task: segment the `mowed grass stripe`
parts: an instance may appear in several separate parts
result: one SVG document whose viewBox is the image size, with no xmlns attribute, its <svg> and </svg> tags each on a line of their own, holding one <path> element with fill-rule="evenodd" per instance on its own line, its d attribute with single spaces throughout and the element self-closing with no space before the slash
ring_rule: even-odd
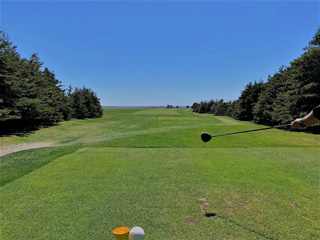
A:
<svg viewBox="0 0 320 240">
<path fill-rule="evenodd" d="M 11 154 L 1 157 L 0 164 L 0 173 L 1 171 L 0 180 L 0 187 L 4 185 L 14 181 L 32 172 L 37 169 L 38 169 L 51 162 L 63 156 L 74 153 L 78 149 L 74 148 L 60 147 L 54 147 L 56 148 L 51 148 L 35 149 L 19 152 Z"/>
<path fill-rule="evenodd" d="M 133 113 L 136 114 L 140 114 L 144 115 L 144 114 L 161 115 L 179 115 L 181 114 L 179 110 L 180 109 L 172 109 L 156 108 L 150 108 L 146 109 L 143 109 L 139 111 Z"/>
</svg>

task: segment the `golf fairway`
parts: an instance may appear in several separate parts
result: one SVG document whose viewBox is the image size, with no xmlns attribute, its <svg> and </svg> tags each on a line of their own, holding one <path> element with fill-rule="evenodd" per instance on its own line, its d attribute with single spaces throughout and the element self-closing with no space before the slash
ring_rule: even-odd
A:
<svg viewBox="0 0 320 240">
<path fill-rule="evenodd" d="M 320 136 L 274 129 L 266 131 L 242 134 L 214 139 L 207 143 L 201 142 L 200 135 L 204 131 L 217 134 L 261 128 L 262 126 L 247 122 L 236 121 L 230 118 L 195 114 L 188 109 L 104 109 L 104 117 L 100 119 L 82 120 L 63 122 L 59 126 L 43 129 L 25 137 L 12 137 L 0 138 L 0 146 L 23 143 L 55 141 L 56 147 L 23 151 L 0 157 L 0 239 L 114 239 L 112 229 L 123 226 L 141 226 L 146 233 L 145 240 L 262 239 L 320 239 L 319 222 Z"/>
</svg>

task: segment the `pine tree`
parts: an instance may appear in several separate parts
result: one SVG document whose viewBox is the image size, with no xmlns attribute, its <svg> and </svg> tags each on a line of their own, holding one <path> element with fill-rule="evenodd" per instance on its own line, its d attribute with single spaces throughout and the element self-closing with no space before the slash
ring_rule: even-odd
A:
<svg viewBox="0 0 320 240">
<path fill-rule="evenodd" d="M 100 104 L 100 102 L 95 93 L 90 89 L 83 87 L 82 89 L 76 88 L 75 89 L 73 93 L 71 95 L 74 113 L 74 118 L 82 119 L 87 118 L 97 118 L 101 117 L 103 113 L 102 108 Z"/>
<path fill-rule="evenodd" d="M 269 76 L 266 84 L 265 85 L 264 89 L 259 96 L 258 101 L 255 105 L 253 109 L 253 118 L 255 122 L 262 124 L 270 125 L 274 125 L 279 123 L 279 116 L 278 118 L 279 113 L 274 109 L 280 104 L 276 102 L 277 96 L 285 91 L 285 78 L 284 76 L 287 70 L 285 66 L 281 66 L 278 73 L 274 74 L 274 77 Z"/>
<path fill-rule="evenodd" d="M 19 89 L 21 85 L 19 81 L 21 72 L 20 71 L 21 68 L 20 57 L 16 50 L 16 46 L 13 46 L 5 32 L 0 30 L 0 121 L 3 121 L 19 119 L 21 118 L 21 114 L 16 107 L 16 103 L 19 97 Z"/>
<path fill-rule="evenodd" d="M 263 90 L 264 88 L 264 84 L 262 81 L 258 82 L 255 81 L 254 83 L 250 82 L 241 93 L 241 95 L 238 100 L 239 102 L 237 106 L 238 108 L 236 111 L 236 118 L 240 120 L 250 121 L 253 120 L 253 111 L 254 105 L 258 102 L 258 98 L 260 94 Z"/>
</svg>

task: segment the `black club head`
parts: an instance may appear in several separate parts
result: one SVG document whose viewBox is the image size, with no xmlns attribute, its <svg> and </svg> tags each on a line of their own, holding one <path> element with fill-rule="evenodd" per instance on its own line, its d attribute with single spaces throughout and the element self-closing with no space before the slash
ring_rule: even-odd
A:
<svg viewBox="0 0 320 240">
<path fill-rule="evenodd" d="M 201 135 L 201 138 L 203 142 L 207 142 L 211 140 L 212 137 L 213 136 L 205 132 L 204 131 Z"/>
</svg>

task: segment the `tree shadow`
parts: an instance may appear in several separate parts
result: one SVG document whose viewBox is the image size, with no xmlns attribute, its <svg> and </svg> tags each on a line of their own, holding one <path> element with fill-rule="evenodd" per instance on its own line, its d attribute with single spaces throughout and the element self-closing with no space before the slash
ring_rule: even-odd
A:
<svg viewBox="0 0 320 240">
<path fill-rule="evenodd" d="M 14 136 L 24 137 L 28 136 L 41 128 L 51 126 L 54 124 L 48 124 L 38 121 L 25 121 L 18 119 L 20 120 L 12 120 L 8 121 L 0 122 L 0 137 L 6 137 L 16 135 Z"/>
</svg>

